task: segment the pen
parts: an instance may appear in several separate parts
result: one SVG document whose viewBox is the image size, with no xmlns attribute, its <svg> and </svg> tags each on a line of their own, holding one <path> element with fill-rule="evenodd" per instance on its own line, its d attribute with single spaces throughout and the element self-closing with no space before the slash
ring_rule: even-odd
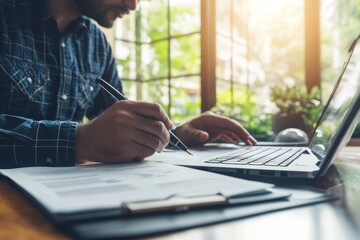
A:
<svg viewBox="0 0 360 240">
<path fill-rule="evenodd" d="M 119 101 L 124 100 L 128 100 L 128 98 L 121 93 L 112 86 L 107 82 L 101 78 L 97 78 L 96 81 L 100 86 L 106 92 L 110 95 L 116 100 Z M 185 144 L 181 142 L 181 140 L 171 131 L 169 131 L 170 137 L 170 143 L 174 146 L 186 152 L 190 155 L 193 155 L 188 149 Z"/>
</svg>

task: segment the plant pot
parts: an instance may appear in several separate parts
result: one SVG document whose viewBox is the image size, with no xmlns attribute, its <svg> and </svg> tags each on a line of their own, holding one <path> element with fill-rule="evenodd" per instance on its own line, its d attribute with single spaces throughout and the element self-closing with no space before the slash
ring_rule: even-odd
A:
<svg viewBox="0 0 360 240">
<path fill-rule="evenodd" d="M 303 131 L 310 137 L 311 137 L 313 129 L 313 127 L 305 124 L 301 114 L 300 113 L 290 114 L 285 115 L 283 114 L 278 113 L 273 116 L 272 127 L 274 134 L 276 135 L 281 131 L 288 128 L 295 128 L 299 129 Z"/>
</svg>

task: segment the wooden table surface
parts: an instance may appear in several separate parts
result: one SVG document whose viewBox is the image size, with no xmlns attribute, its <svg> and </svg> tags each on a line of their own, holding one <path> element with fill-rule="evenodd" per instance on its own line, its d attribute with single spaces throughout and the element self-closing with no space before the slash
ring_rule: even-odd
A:
<svg viewBox="0 0 360 240">
<path fill-rule="evenodd" d="M 252 239 L 297 239 L 301 240 L 314 239 L 322 239 L 326 240 L 337 239 L 360 239 L 360 147 L 347 147 L 341 154 L 335 164 L 331 166 L 326 176 L 311 182 L 304 182 L 304 184 L 332 191 L 341 193 L 341 200 L 272 213 L 235 221 L 161 235 L 143 239 L 167 239 L 178 240 L 189 239 L 193 240 L 232 239 L 239 239 L 243 240 Z M 34 239 L 59 240 L 71 239 L 70 237 L 58 231 L 38 209 L 15 188 L 7 183 L 4 179 L 0 179 L 0 240 Z"/>
</svg>

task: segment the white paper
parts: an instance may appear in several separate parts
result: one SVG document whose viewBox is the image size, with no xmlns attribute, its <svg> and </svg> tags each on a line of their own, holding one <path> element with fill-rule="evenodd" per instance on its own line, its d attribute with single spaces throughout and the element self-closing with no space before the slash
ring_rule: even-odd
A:
<svg viewBox="0 0 360 240">
<path fill-rule="evenodd" d="M 203 196 L 220 193 L 227 196 L 246 194 L 263 190 L 273 185 L 258 182 L 243 180 L 198 170 L 167 164 L 146 161 L 141 163 L 108 165 L 99 164 L 82 166 L 66 167 L 36 167 L 0 170 L 0 172 L 10 178 L 34 197 L 52 213 L 64 213 L 105 209 L 113 209 L 121 206 L 122 202 L 130 202 L 161 199 L 168 198 L 175 195 L 180 197 Z"/>
<path fill-rule="evenodd" d="M 156 153 L 146 159 L 148 160 L 157 162 L 161 162 L 180 165 L 185 164 L 191 166 L 192 164 L 197 165 L 205 161 L 222 155 L 231 153 L 233 151 L 238 151 L 240 147 L 239 145 L 229 144 L 217 144 L 208 144 L 204 146 L 189 149 L 192 154 L 192 156 L 183 151 L 176 149 L 166 149 L 160 153 Z"/>
</svg>

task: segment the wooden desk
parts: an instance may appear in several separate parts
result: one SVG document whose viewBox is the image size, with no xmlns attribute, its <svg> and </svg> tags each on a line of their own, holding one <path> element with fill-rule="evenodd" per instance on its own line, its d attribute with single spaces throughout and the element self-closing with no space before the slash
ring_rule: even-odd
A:
<svg viewBox="0 0 360 240">
<path fill-rule="evenodd" d="M 341 154 L 338 160 L 329 170 L 325 177 L 311 182 L 289 182 L 294 185 L 301 184 L 310 185 L 332 191 L 340 192 L 342 198 L 335 202 L 331 202 L 267 214 L 236 221 L 167 234 L 151 237 L 145 239 L 166 239 L 177 240 L 190 239 L 194 240 L 225 239 L 239 239 L 243 240 L 252 239 L 297 239 L 301 240 L 314 239 L 336 240 L 341 239 L 360 239 L 360 147 L 348 147 Z M 18 191 L 3 180 L 0 180 L 0 240 L 45 239 L 64 240 L 70 238 L 55 229 L 39 211 Z"/>
</svg>

